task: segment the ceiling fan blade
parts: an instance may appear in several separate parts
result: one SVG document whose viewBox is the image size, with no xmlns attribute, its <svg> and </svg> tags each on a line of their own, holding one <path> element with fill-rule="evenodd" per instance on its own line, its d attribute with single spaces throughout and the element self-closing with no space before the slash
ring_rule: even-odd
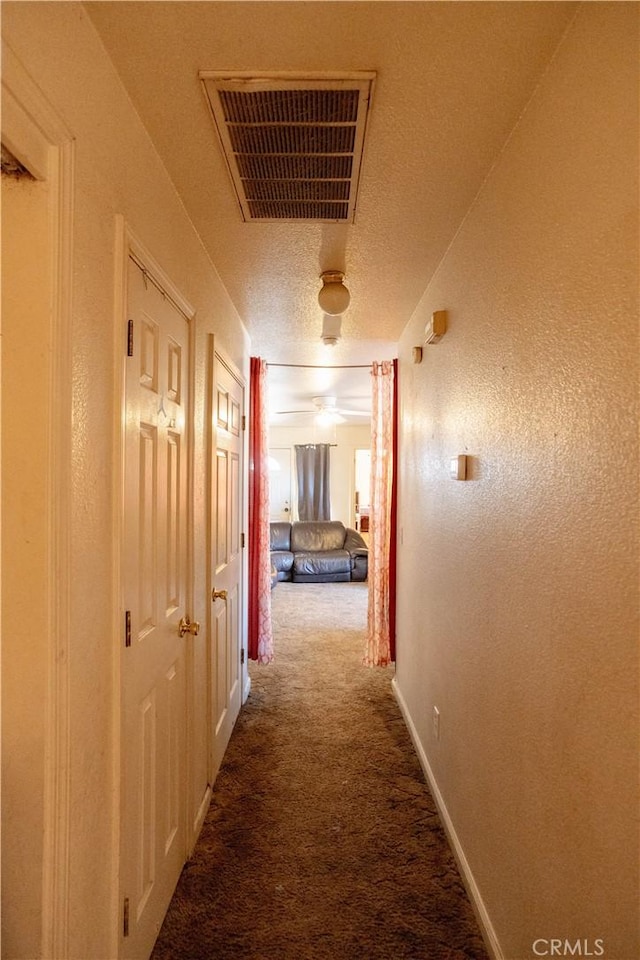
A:
<svg viewBox="0 0 640 960">
<path fill-rule="evenodd" d="M 317 411 L 306 409 L 308 410 L 285 410 L 273 411 L 274 415 L 287 415 L 302 414 L 315 415 Z"/>
<path fill-rule="evenodd" d="M 310 409 L 280 410 L 271 412 L 273 416 L 288 416 L 293 415 L 308 416 L 321 419 L 325 418 L 332 421 L 337 424 L 344 423 L 347 417 L 355 417 L 366 418 L 370 416 L 370 411 L 366 410 L 359 410 L 336 407 L 335 398 L 329 397 L 317 398 L 313 398 L 314 405 L 314 409 Z"/>
</svg>

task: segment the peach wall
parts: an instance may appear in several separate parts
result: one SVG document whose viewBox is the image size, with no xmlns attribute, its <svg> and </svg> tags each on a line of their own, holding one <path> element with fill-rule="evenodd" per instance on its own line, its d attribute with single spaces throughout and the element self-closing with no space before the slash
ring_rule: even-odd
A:
<svg viewBox="0 0 640 960">
<path fill-rule="evenodd" d="M 609 960 L 630 960 L 639 955 L 637 811 L 638 662 L 637 421 L 638 372 L 638 116 L 637 4 L 584 4 L 401 338 L 402 411 L 397 686 L 425 766 L 429 766 L 503 956 L 511 960 L 532 957 L 535 938 L 602 939 Z M 425 321 L 435 309 L 448 309 L 450 330 L 438 345 L 425 347 L 423 364 L 411 365 L 411 346 L 421 342 Z M 460 452 L 470 456 L 470 477 L 465 483 L 448 479 L 449 459 Z M 440 709 L 440 738 L 433 739 L 432 706 Z"/>
<path fill-rule="evenodd" d="M 73 388 L 72 462 L 68 466 L 71 485 L 71 611 L 68 659 L 71 745 L 68 951 L 64 957 L 86 960 L 116 956 L 120 926 L 114 836 L 118 798 L 117 786 L 118 662 L 121 637 L 117 614 L 117 496 L 118 406 L 115 376 L 123 360 L 115 330 L 116 218 L 121 215 L 195 310 L 195 392 L 194 513 L 196 570 L 194 619 L 206 621 L 208 591 L 203 579 L 206 568 L 205 479 L 205 368 L 209 333 L 214 332 L 217 345 L 244 374 L 249 339 L 85 12 L 82 3 L 7 3 L 3 5 L 3 36 L 75 138 L 73 308 L 71 321 Z M 41 880 L 37 878 L 24 893 L 23 912 L 33 903 L 35 923 L 40 922 L 36 898 L 40 896 Z M 22 955 L 33 959 L 42 932 L 36 928 Z M 33 683 L 46 684 L 44 662 L 33 659 Z M 24 802 L 42 803 L 37 794 Z M 202 796 L 191 797 L 195 809 Z"/>
</svg>

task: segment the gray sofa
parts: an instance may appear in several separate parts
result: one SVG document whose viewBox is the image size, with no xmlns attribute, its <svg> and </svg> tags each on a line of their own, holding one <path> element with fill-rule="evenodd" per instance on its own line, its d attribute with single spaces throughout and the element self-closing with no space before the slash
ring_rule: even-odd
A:
<svg viewBox="0 0 640 960">
<path fill-rule="evenodd" d="M 339 521 L 298 521 L 293 523 L 283 522 L 271 522 L 270 530 L 271 563 L 277 574 L 277 579 L 296 582 L 313 582 L 366 581 L 368 570 L 368 548 L 360 534 Z"/>
</svg>

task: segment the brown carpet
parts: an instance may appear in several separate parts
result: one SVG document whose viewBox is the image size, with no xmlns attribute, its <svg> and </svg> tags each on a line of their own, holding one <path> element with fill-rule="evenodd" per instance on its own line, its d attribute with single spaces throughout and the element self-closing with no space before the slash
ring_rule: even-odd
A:
<svg viewBox="0 0 640 960">
<path fill-rule="evenodd" d="M 155 960 L 406 960 L 486 960 L 487 953 L 408 734 L 390 689 L 392 670 L 362 667 L 367 597 L 365 584 L 279 584 L 272 594 L 277 661 L 269 666 L 251 666 L 252 691 L 241 713 L 215 786 L 212 803 L 193 857 L 185 867 L 153 954 Z"/>
</svg>

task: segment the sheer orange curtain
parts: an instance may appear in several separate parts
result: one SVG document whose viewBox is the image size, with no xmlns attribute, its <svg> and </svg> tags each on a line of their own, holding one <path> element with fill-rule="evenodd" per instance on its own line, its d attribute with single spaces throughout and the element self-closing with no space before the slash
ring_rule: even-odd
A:
<svg viewBox="0 0 640 960">
<path fill-rule="evenodd" d="M 372 364 L 371 483 L 370 535 L 368 567 L 368 619 L 367 646 L 364 663 L 369 666 L 386 666 L 395 660 L 396 510 L 395 466 L 397 459 L 397 361 L 383 361 Z"/>
<path fill-rule="evenodd" d="M 273 639 L 271 617 L 270 530 L 269 522 L 270 508 L 268 456 L 267 389 L 267 363 L 260 358 L 252 357 L 250 363 L 249 465 L 249 543 L 248 658 L 263 663 L 270 663 L 273 659 Z"/>
</svg>

